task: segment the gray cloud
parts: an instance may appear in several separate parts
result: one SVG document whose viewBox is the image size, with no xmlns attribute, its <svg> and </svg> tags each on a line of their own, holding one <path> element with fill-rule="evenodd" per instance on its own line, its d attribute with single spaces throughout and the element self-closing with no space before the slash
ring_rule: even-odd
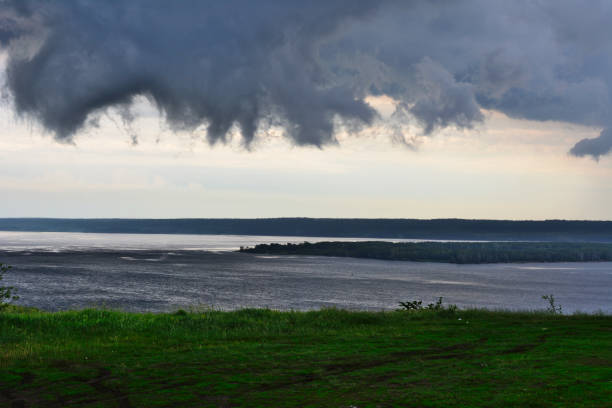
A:
<svg viewBox="0 0 612 408">
<path fill-rule="evenodd" d="M 407 109 L 424 125 L 424 134 L 430 134 L 437 128 L 443 128 L 453 124 L 461 128 L 470 128 L 472 124 L 483 120 L 483 116 L 477 103 L 471 84 L 459 83 L 455 80 L 452 74 L 439 64 L 426 57 L 420 62 L 416 64 L 418 82 L 422 87 L 421 94 L 416 100 L 413 106 Z"/>
<path fill-rule="evenodd" d="M 513 117 L 542 121 L 557 120 L 609 129 L 611 123 L 612 59 L 612 2 L 592 0 L 587 7 L 579 0 L 550 1 L 450 0 L 371 1 L 335 0 L 311 3 L 287 0 L 230 0 L 222 2 L 139 0 L 126 2 L 83 0 L 52 2 L 40 0 L 0 0 L 0 44 L 8 50 L 7 85 L 18 114 L 38 121 L 60 139 L 69 139 L 108 108 L 120 108 L 127 123 L 131 118 L 129 107 L 136 95 L 146 97 L 156 106 L 172 128 L 192 130 L 206 125 L 209 142 L 224 142 L 233 126 L 238 127 L 246 144 L 269 125 L 281 125 L 294 143 L 320 146 L 334 142 L 334 124 L 337 119 L 353 129 L 372 124 L 377 115 L 365 101 L 367 94 L 385 94 L 398 100 L 398 116 L 421 125 L 424 135 L 445 127 L 471 128 L 483 120 L 481 108 L 499 110 Z M 569 153 L 597 158 L 610 151 L 610 131 L 604 130 L 598 138 L 581 140 Z"/>
<path fill-rule="evenodd" d="M 320 145 L 333 141 L 333 121 L 335 114 L 347 121 L 371 123 L 375 111 L 349 89 L 329 81 L 317 57 L 317 43 L 332 35 L 343 22 L 373 12 L 377 2 L 332 1 L 303 13 L 298 2 L 271 1 L 261 2 L 244 1 L 216 2 L 183 1 L 179 5 L 160 0 L 119 2 L 77 1 L 55 2 L 18 0 L 1 3 L 4 9 L 41 24 L 8 50 L 11 56 L 7 70 L 8 84 L 18 112 L 36 119 L 60 139 L 71 138 L 86 122 L 88 117 L 111 106 L 129 106 L 135 96 L 144 95 L 159 109 L 171 126 L 177 129 L 194 129 L 205 123 L 209 142 L 224 141 L 232 125 L 238 125 L 247 144 L 252 140 L 259 125 L 266 120 L 282 119 L 288 134 L 298 143 Z M 19 3 L 20 9 L 11 7 Z"/>
<path fill-rule="evenodd" d="M 570 153 L 576 156 L 581 157 L 589 155 L 598 160 L 601 155 L 604 155 L 612 151 L 612 129 L 606 129 L 596 138 L 584 139 L 578 142 L 570 151 Z"/>
</svg>

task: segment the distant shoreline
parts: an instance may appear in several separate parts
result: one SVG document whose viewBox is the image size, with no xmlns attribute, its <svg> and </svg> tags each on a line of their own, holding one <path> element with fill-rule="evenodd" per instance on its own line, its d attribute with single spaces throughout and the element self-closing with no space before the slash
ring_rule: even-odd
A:
<svg viewBox="0 0 612 408">
<path fill-rule="evenodd" d="M 27 232 L 129 233 L 136 234 L 172 234 L 282 236 L 358 238 L 448 240 L 488 241 L 593 242 L 612 242 L 612 221 L 581 221 L 563 220 L 529 221 L 443 219 L 422 220 L 418 219 L 352 219 L 330 218 L 271 218 L 249 219 L 78 219 L 56 218 L 0 218 L 0 231 Z"/>
<path fill-rule="evenodd" d="M 261 244 L 248 248 L 241 248 L 239 252 L 258 254 L 283 255 L 305 255 L 362 258 L 385 260 L 452 263 L 460 264 L 509 263 L 545 262 L 607 262 L 612 261 L 612 244 L 592 243 L 555 243 L 525 242 L 435 242 L 397 243 L 381 241 L 369 241 L 367 242 L 326 242 L 294 244 Z"/>
</svg>

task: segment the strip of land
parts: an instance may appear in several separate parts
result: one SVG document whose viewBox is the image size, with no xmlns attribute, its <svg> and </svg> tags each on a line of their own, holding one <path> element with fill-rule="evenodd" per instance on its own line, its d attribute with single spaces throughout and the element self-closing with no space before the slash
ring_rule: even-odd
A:
<svg viewBox="0 0 612 408">
<path fill-rule="evenodd" d="M 323 256 L 346 257 L 425 262 L 441 262 L 463 264 L 530 262 L 591 262 L 612 261 L 612 244 L 596 243 L 518 242 L 434 242 L 400 243 L 376 241 L 366 242 L 328 242 L 292 244 L 261 244 L 254 247 L 240 248 L 241 252 L 258 254 Z"/>
<path fill-rule="evenodd" d="M 104 310 L 91 310 L 51 313 L 17 310 L 0 311 L 0 406 L 15 407 L 307 407 L 386 407 L 403 406 L 426 407 L 602 407 L 609 404 L 612 360 L 612 317 L 605 315 L 560 315 L 543 312 L 501 312 L 445 309 L 385 312 L 352 312 L 332 309 L 310 312 L 281 312 L 266 310 L 179 312 L 172 314 L 138 314 Z"/>
<path fill-rule="evenodd" d="M 224 234 L 249 235 L 328 237 L 354 237 L 399 239 L 397 238 L 439 240 L 534 241 L 574 242 L 612 242 L 612 221 L 543 220 L 538 221 L 482 220 L 452 219 L 373 219 L 307 218 L 233 219 L 65 219 L 43 218 L 0 218 L 0 231 L 78 232 L 101 233 L 178 234 Z"/>
</svg>

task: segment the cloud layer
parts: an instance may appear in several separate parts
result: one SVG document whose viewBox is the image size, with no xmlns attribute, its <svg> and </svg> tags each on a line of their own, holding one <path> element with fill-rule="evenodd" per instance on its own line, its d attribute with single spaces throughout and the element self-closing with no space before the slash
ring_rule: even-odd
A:
<svg viewBox="0 0 612 408">
<path fill-rule="evenodd" d="M 225 141 L 232 129 L 238 128 L 246 144 L 270 126 L 280 126 L 296 144 L 320 146 L 334 142 L 338 123 L 355 129 L 378 120 L 375 111 L 364 99 L 369 95 L 386 95 L 397 101 L 396 115 L 420 125 L 425 135 L 446 127 L 469 128 L 483 121 L 482 108 L 498 110 L 513 117 L 542 121 L 555 120 L 604 128 L 599 138 L 580 140 L 569 153 L 597 158 L 611 151 L 612 42 L 612 2 L 592 0 L 587 8 L 581 1 L 424 0 L 380 1 L 329 0 L 310 4 L 288 0 L 231 0 L 220 2 L 145 0 L 117 1 L 69 0 L 54 2 L 39 0 L 0 0 L 0 46 L 8 51 L 6 85 L 18 114 L 36 120 L 61 140 L 68 140 L 108 108 L 118 108 L 129 122 L 131 101 L 139 95 L 148 98 L 173 128 L 192 130 L 205 127 L 209 142 Z"/>
</svg>

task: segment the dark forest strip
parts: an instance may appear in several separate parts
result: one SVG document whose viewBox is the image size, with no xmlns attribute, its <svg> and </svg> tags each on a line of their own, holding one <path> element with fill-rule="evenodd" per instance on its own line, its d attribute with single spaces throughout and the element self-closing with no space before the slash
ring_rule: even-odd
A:
<svg viewBox="0 0 612 408">
<path fill-rule="evenodd" d="M 612 261 L 612 244 L 594 243 L 489 242 L 435 242 L 401 243 L 371 241 L 367 242 L 328 242 L 292 244 L 261 244 L 254 247 L 240 249 L 241 252 L 260 254 L 291 255 L 303 255 L 347 257 L 426 262 L 439 262 L 464 264 L 527 262 L 579 262 Z"/>
<path fill-rule="evenodd" d="M 440 239 L 503 241 L 612 242 L 612 221 L 582 221 L 560 220 L 532 221 L 443 219 L 424 220 L 420 219 L 357 219 L 323 218 L 215 219 L 68 219 L 46 218 L 0 218 L 0 231 L 84 232 L 97 233 L 187 234 L 221 234 L 287 236 L 387 238 Z"/>
</svg>

